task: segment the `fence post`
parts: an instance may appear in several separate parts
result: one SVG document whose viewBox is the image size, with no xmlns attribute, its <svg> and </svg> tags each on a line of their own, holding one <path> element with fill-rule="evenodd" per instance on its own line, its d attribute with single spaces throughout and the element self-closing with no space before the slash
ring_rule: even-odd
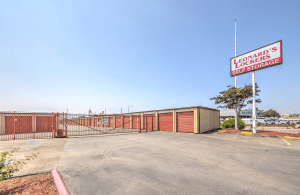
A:
<svg viewBox="0 0 300 195">
<path fill-rule="evenodd" d="M 14 112 L 14 141 L 15 139 L 15 110 Z"/>
<path fill-rule="evenodd" d="M 63 116 L 62 121 L 63 125 L 62 123 L 62 131 L 66 130 L 65 129 L 65 124 L 64 113 L 63 111 Z M 63 132 L 62 133 L 63 135 Z"/>
<path fill-rule="evenodd" d="M 36 128 L 36 118 L 35 113 L 34 111 L 33 117 L 34 125 L 33 123 L 34 130 L 33 128 L 34 134 L 34 138 L 35 140 Z"/>
<path fill-rule="evenodd" d="M 53 111 L 52 114 L 52 138 L 54 138 L 54 130 L 53 126 L 54 120 Z"/>
<path fill-rule="evenodd" d="M 55 134 L 55 138 L 57 135 L 57 129 L 59 129 L 59 112 L 58 111 L 56 117 L 56 121 Z"/>
<path fill-rule="evenodd" d="M 67 121 L 66 126 L 66 138 L 68 138 L 67 133 L 68 120 L 67 119 L 67 112 L 66 114 L 66 123 Z"/>
</svg>

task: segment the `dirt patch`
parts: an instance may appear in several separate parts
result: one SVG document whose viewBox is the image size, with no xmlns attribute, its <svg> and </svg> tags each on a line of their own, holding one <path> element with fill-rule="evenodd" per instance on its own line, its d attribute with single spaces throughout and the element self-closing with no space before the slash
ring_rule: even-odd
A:
<svg viewBox="0 0 300 195">
<path fill-rule="evenodd" d="M 299 134 L 288 133 L 282 132 L 266 131 L 256 131 L 256 134 L 266 135 L 275 136 L 283 136 L 298 137 L 300 138 L 300 134 L 298 133 Z M 225 132 L 237 132 L 239 133 L 243 132 L 247 132 L 252 133 L 252 130 L 246 131 L 247 130 L 242 130 L 228 129 L 224 129 L 222 129 L 227 131 Z"/>
<path fill-rule="evenodd" d="M 35 195 L 42 194 L 57 195 L 58 193 L 51 173 L 42 173 L 44 174 L 30 175 L 31 176 L 18 177 L 12 178 L 1 182 L 0 185 L 0 194 L 8 194 L 8 195 L 12 194 L 16 195 L 23 194 L 30 194 Z"/>
</svg>

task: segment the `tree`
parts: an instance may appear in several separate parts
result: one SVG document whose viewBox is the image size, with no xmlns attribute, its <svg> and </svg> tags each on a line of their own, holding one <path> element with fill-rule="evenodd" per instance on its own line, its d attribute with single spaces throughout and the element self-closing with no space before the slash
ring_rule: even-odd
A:
<svg viewBox="0 0 300 195">
<path fill-rule="evenodd" d="M 268 110 L 263 112 L 262 115 L 264 117 L 280 117 L 280 115 L 276 110 L 270 109 Z"/>
<path fill-rule="evenodd" d="M 247 85 L 246 83 L 245 86 L 241 88 L 237 88 L 230 85 L 229 85 L 227 90 L 222 91 L 218 96 L 209 99 L 215 101 L 214 103 L 219 105 L 218 108 L 233 109 L 234 109 L 237 114 L 237 118 L 235 120 L 235 128 L 238 129 L 238 120 L 240 113 L 241 109 L 247 106 L 247 104 L 251 104 L 253 103 L 253 99 L 252 84 Z M 258 96 L 260 91 L 258 86 L 256 82 L 255 84 L 255 95 Z M 257 103 L 261 103 L 261 99 L 256 99 L 255 102 Z M 246 99 L 248 101 L 245 103 Z"/>
</svg>

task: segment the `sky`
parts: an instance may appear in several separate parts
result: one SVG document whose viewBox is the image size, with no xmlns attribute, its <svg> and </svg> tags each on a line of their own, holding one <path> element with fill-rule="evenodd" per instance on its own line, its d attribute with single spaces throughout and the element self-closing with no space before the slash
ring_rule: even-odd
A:
<svg viewBox="0 0 300 195">
<path fill-rule="evenodd" d="M 300 113 L 299 63 L 300 59 L 300 0 L 251 0 L 245 1 L 203 0 L 199 1 L 153 0 L 146 1 L 93 0 L 78 1 L 44 0 L 9 1 L 1 0 L 0 7 L 0 111 L 61 112 L 86 113 L 90 107 L 93 112 L 98 113 L 106 109 L 106 113 L 113 113 L 128 112 L 128 105 L 133 112 L 192 106 L 217 107 L 210 98 L 214 97 L 230 85 L 234 85 L 234 77 L 230 77 L 230 58 L 235 57 L 235 19 L 237 23 L 237 56 L 277 41 L 282 40 L 283 64 L 256 71 L 256 81 L 261 91 L 258 98 L 263 102 L 256 105 L 259 110 L 275 109 L 280 113 Z M 238 88 L 252 83 L 252 73 L 237 76 Z M 251 104 L 245 108 L 252 108 Z"/>
</svg>

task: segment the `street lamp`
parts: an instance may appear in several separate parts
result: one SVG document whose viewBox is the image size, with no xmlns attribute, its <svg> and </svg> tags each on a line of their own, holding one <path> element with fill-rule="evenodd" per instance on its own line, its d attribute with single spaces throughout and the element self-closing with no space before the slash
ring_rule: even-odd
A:
<svg viewBox="0 0 300 195">
<path fill-rule="evenodd" d="M 129 112 L 129 107 L 134 107 L 132 106 L 128 106 L 128 114 Z"/>
</svg>

